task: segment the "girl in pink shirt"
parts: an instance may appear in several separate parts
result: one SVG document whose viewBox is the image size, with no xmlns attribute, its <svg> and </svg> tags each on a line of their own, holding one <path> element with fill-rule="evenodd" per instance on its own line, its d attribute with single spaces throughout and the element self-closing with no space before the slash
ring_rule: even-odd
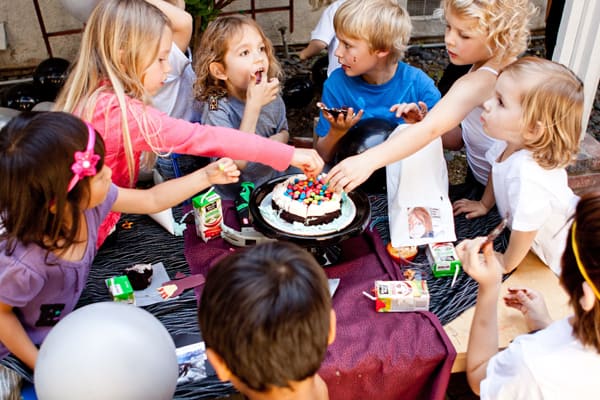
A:
<svg viewBox="0 0 600 400">
<path fill-rule="evenodd" d="M 161 88 L 170 70 L 168 56 L 172 41 L 172 33 L 169 20 L 160 10 L 143 0 L 108 0 L 100 3 L 92 13 L 87 22 L 77 60 L 57 101 L 56 109 L 71 112 L 90 122 L 103 137 L 106 144 L 106 162 L 113 172 L 113 182 L 119 186 L 134 187 L 138 176 L 141 153 L 145 151 L 158 155 L 167 155 L 172 152 L 213 157 L 227 156 L 232 158 L 264 163 L 278 170 L 285 170 L 290 164 L 300 168 L 308 175 L 319 174 L 324 163 L 313 149 L 296 149 L 287 145 L 231 129 L 197 124 L 172 118 L 153 108 L 151 99 Z M 114 228 L 121 215 L 112 212 L 102 223 L 98 240 L 99 246 Z M 145 157 L 147 163 L 153 165 L 156 157 Z"/>
</svg>

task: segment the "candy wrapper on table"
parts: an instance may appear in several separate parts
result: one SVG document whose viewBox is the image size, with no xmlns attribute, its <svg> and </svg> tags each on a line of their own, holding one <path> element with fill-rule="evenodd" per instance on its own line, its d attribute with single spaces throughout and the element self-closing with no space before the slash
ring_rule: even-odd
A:
<svg viewBox="0 0 600 400">
<path fill-rule="evenodd" d="M 396 248 L 407 246 L 417 246 L 430 243 L 456 241 L 452 205 L 448 197 L 448 179 L 447 168 L 440 137 L 422 149 L 400 161 L 391 164 L 386 167 L 386 177 L 390 234 L 392 246 Z M 400 125 L 391 136 L 401 131 L 404 125 Z"/>
<path fill-rule="evenodd" d="M 406 280 L 404 281 L 375 281 L 375 296 L 376 294 L 375 307 L 377 312 L 399 312 L 422 311 L 428 311 L 430 297 L 426 280 Z"/>
</svg>

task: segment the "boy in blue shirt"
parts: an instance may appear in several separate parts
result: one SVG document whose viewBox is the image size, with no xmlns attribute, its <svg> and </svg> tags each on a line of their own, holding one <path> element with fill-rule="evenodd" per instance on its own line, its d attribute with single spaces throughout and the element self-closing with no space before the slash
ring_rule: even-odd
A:
<svg viewBox="0 0 600 400">
<path fill-rule="evenodd" d="M 335 53 L 341 63 L 341 68 L 334 70 L 324 84 L 322 101 L 328 108 L 337 108 L 348 107 L 347 115 L 339 114 L 336 118 L 328 112 L 322 112 L 315 132 L 319 137 L 316 149 L 327 163 L 334 158 L 337 142 L 362 118 L 379 118 L 387 120 L 395 125 L 406 122 L 410 123 L 419 121 L 427 110 L 433 107 L 440 98 L 440 94 L 433 80 L 422 71 L 401 61 L 407 46 L 412 28 L 409 15 L 401 5 L 399 0 L 375 0 L 371 1 L 349 0 L 340 7 L 334 16 L 334 27 L 340 43 Z"/>
</svg>

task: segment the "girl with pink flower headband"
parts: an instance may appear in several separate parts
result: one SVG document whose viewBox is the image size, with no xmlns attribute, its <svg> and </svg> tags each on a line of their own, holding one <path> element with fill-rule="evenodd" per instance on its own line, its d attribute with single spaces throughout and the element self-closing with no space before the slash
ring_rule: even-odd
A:
<svg viewBox="0 0 600 400">
<path fill-rule="evenodd" d="M 40 345 L 52 327 L 73 310 L 84 288 L 95 254 L 99 227 L 109 211 L 144 214 L 156 212 L 175 205 L 211 185 L 237 182 L 240 173 L 231 159 L 222 159 L 181 178 L 172 180 L 145 190 L 119 188 L 111 182 L 112 171 L 105 161 L 105 145 L 102 138 L 93 127 L 71 114 L 59 112 L 22 114 L 12 119 L 0 132 L 0 398 L 6 398 L 18 391 L 20 377 L 15 371 L 1 365 L 7 356 L 15 357 L 30 368 L 34 369 Z M 9 386 L 11 394 L 3 392 Z"/>
</svg>

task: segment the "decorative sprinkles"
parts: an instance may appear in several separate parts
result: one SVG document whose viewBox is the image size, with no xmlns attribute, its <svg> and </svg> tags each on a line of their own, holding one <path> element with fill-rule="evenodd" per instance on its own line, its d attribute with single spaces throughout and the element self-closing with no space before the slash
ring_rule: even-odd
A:
<svg viewBox="0 0 600 400">
<path fill-rule="evenodd" d="M 302 180 L 298 178 L 294 179 L 293 183 L 289 183 L 285 192 L 285 195 L 293 199 L 308 205 L 313 204 L 320 205 L 322 202 L 330 200 L 333 194 L 332 190 L 328 190 L 328 185 L 321 176 L 317 178 L 311 178 Z"/>
</svg>

